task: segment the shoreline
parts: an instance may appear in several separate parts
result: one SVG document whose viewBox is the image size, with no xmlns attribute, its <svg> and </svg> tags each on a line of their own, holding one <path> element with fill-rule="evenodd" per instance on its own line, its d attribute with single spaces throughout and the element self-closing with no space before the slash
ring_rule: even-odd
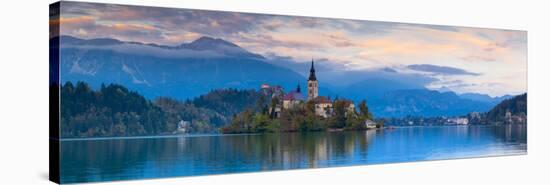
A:
<svg viewBox="0 0 550 185">
<path fill-rule="evenodd" d="M 90 141 L 113 140 L 119 140 L 142 139 L 151 139 L 174 138 L 183 138 L 206 137 L 216 137 L 231 136 L 254 135 L 270 134 L 285 133 L 315 133 L 324 132 L 333 133 L 353 131 L 382 130 L 380 131 L 404 128 L 408 128 L 433 127 L 433 128 L 440 127 L 476 127 L 483 126 L 481 127 L 492 126 L 508 126 L 506 125 L 499 125 L 492 124 L 488 125 L 445 125 L 423 126 L 418 125 L 414 126 L 388 126 L 381 128 L 377 128 L 357 130 L 336 129 L 328 130 L 330 129 L 319 131 L 311 131 L 301 132 L 297 131 L 291 132 L 277 132 L 255 133 L 236 133 L 232 134 L 216 133 L 194 134 L 175 134 L 163 135 L 141 136 L 133 136 L 111 137 L 102 137 L 80 138 L 51 138 L 49 139 L 57 140 L 61 142 L 80 141 Z M 526 124 L 508 124 L 511 125 L 528 125 Z"/>
</svg>

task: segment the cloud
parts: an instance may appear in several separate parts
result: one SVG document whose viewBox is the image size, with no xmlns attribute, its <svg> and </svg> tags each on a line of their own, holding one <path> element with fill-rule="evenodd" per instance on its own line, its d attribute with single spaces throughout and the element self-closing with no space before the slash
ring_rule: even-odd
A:
<svg viewBox="0 0 550 185">
<path fill-rule="evenodd" d="M 433 74 L 442 75 L 467 75 L 477 76 L 481 75 L 478 73 L 474 73 L 466 71 L 462 69 L 451 67 L 426 64 L 415 64 L 413 65 L 408 65 L 407 68 L 412 70 L 424 72 L 428 72 Z"/>
<path fill-rule="evenodd" d="M 389 67 L 385 67 L 381 69 L 381 70 L 385 72 L 396 73 L 397 71 L 396 70 Z"/>
<path fill-rule="evenodd" d="M 286 48 L 298 49 L 299 48 L 306 49 L 304 48 L 313 49 L 318 49 L 323 48 L 319 45 L 309 40 L 303 39 L 296 39 L 292 37 L 288 37 L 276 35 L 269 35 L 258 33 L 239 33 L 237 37 L 238 37 L 238 44 L 240 45 L 252 47 L 257 47 L 261 49 L 265 49 L 265 47 L 269 47 L 273 48 L 277 47 Z"/>
<path fill-rule="evenodd" d="M 69 35 L 88 39 L 109 37 L 121 40 L 145 42 L 150 43 L 156 43 L 159 39 L 163 39 L 164 34 L 163 31 L 152 25 L 146 23 L 136 22 L 107 22 L 99 20 L 95 17 L 84 15 L 86 16 L 70 17 L 60 17 L 59 19 L 50 21 L 51 25 L 59 24 L 60 26 L 61 35 Z"/>
<path fill-rule="evenodd" d="M 379 68 L 374 68 L 355 70 L 349 69 L 350 61 L 341 61 L 337 62 L 324 58 L 320 59 L 315 59 L 315 66 L 317 77 L 319 80 L 332 86 L 346 86 L 369 79 L 385 79 L 402 82 L 402 83 L 412 85 L 410 86 L 424 87 L 439 80 L 428 75 L 421 74 L 401 73 L 394 69 L 389 67 Z M 288 56 L 281 56 L 274 53 L 268 53 L 266 56 L 266 62 L 279 66 L 291 69 L 305 77 L 309 74 L 310 62 L 312 60 L 298 61 L 292 57 Z"/>
<path fill-rule="evenodd" d="M 91 16 L 81 16 L 79 17 L 61 17 L 58 19 L 60 23 L 64 25 L 67 24 L 73 25 L 76 26 L 85 26 L 90 25 L 95 23 L 95 18 Z"/>
<path fill-rule="evenodd" d="M 176 38 L 188 39 L 188 37 L 178 37 L 179 33 L 199 33 L 202 35 L 226 38 L 241 32 L 247 32 L 252 29 L 256 28 L 257 24 L 269 16 L 263 15 L 257 15 L 228 12 L 197 10 L 178 9 L 134 6 L 73 2 L 64 2 L 61 12 L 62 18 L 68 20 L 61 23 L 63 27 L 62 34 L 89 38 L 107 36 L 122 40 L 129 40 L 143 42 L 152 42 L 160 44 L 175 44 L 190 41 L 188 40 L 173 40 Z M 86 18 L 87 22 L 84 24 L 75 24 L 77 19 Z M 78 32 L 94 33 L 93 34 L 83 35 L 78 35 Z"/>
<path fill-rule="evenodd" d="M 230 41 L 252 52 L 265 55 L 273 54 L 281 56 L 289 56 L 295 63 L 288 63 L 289 66 L 314 59 L 319 62 L 319 70 L 325 66 L 335 69 L 334 73 L 345 71 L 358 71 L 361 75 L 365 71 L 382 71 L 384 75 L 393 71 L 380 69 L 390 68 L 400 74 L 407 71 L 430 79 L 445 82 L 450 77 L 468 82 L 471 86 L 462 90 L 489 91 L 494 94 L 526 91 L 527 32 L 521 31 L 403 23 L 291 16 L 183 9 L 74 2 L 63 2 L 60 20 L 52 19 L 50 24 L 61 24 L 61 34 L 90 39 L 108 37 L 126 41 L 132 41 L 165 45 L 176 45 L 192 41 L 202 36 L 209 36 Z M 502 89 L 489 89 L 486 84 L 499 83 Z M 431 65 L 426 66 L 406 67 L 414 64 Z M 358 74 L 352 78 L 364 78 Z"/>
<path fill-rule="evenodd" d="M 123 43 L 125 44 L 107 45 L 66 45 L 62 46 L 63 49 L 72 48 L 79 49 L 83 51 L 96 50 L 107 50 L 112 51 L 117 53 L 134 55 L 139 56 L 152 56 L 162 58 L 170 58 L 174 59 L 189 58 L 217 58 L 226 57 L 225 55 L 220 53 L 208 50 L 201 50 L 201 51 L 185 49 L 165 49 L 157 47 L 147 45 L 133 44 Z"/>
</svg>

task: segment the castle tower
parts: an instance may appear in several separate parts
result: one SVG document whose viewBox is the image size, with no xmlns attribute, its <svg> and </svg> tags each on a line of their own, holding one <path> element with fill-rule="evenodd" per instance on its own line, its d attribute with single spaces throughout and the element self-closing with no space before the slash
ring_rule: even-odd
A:
<svg viewBox="0 0 550 185">
<path fill-rule="evenodd" d="M 316 78 L 314 66 L 314 62 L 313 59 L 311 63 L 310 74 L 308 80 L 308 100 L 312 100 L 318 96 L 318 82 Z"/>
</svg>

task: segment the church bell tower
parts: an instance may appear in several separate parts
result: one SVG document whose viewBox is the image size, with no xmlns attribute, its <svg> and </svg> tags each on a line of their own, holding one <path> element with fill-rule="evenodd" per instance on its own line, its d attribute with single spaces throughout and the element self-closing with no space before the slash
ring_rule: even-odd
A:
<svg viewBox="0 0 550 185">
<path fill-rule="evenodd" d="M 308 80 L 308 100 L 312 100 L 318 96 L 318 82 L 316 78 L 314 66 L 314 62 L 312 59 L 311 63 L 310 74 Z"/>
</svg>

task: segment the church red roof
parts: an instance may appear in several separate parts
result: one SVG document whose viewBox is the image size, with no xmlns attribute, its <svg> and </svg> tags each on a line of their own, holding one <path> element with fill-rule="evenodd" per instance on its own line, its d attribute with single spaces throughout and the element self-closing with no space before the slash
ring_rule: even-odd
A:
<svg viewBox="0 0 550 185">
<path fill-rule="evenodd" d="M 332 103 L 331 99 L 328 97 L 323 96 L 319 96 L 314 99 L 315 103 Z"/>
<path fill-rule="evenodd" d="M 296 91 L 292 91 L 288 93 L 283 97 L 283 100 L 304 100 L 304 98 L 302 94 Z"/>
</svg>

